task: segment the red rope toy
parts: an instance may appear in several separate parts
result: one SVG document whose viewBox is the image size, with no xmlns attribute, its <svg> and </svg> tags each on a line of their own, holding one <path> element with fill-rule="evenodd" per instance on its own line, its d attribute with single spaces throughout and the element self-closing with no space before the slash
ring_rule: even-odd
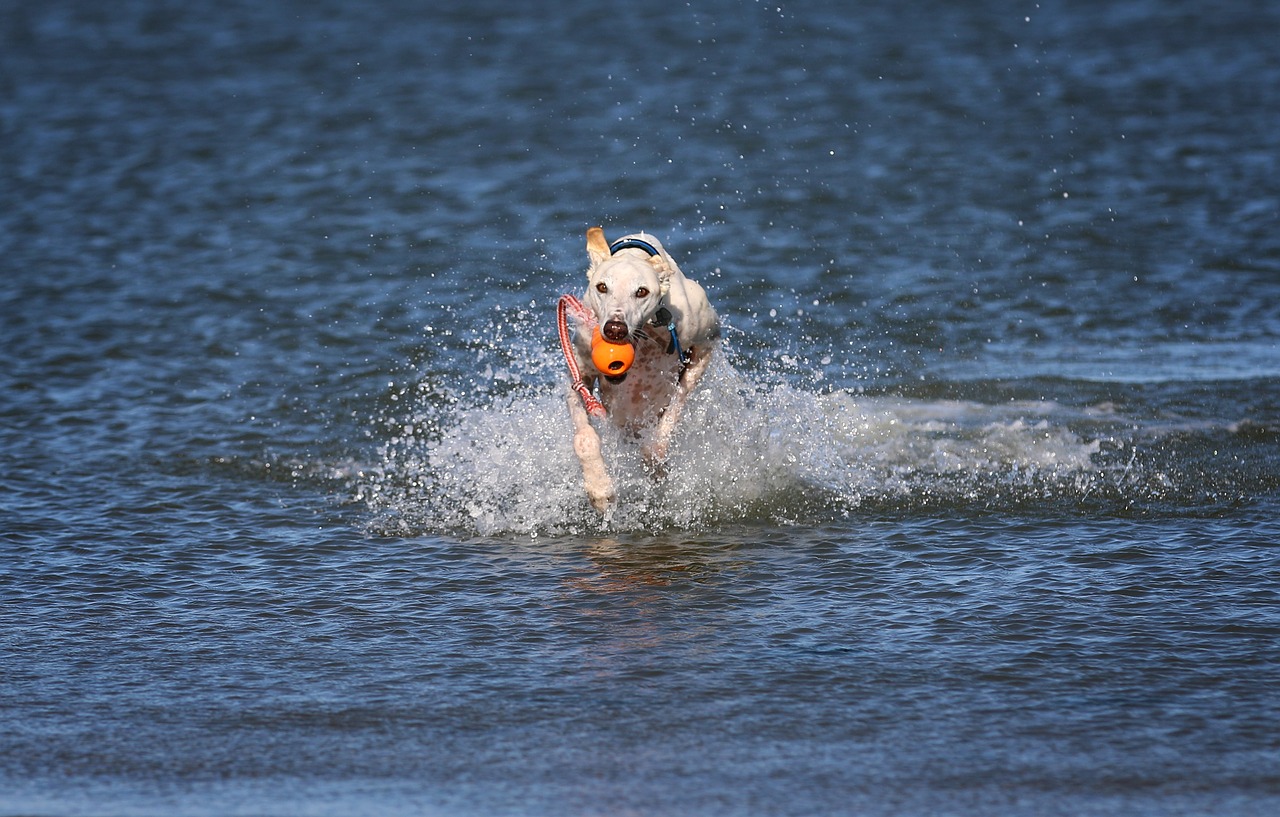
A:
<svg viewBox="0 0 1280 817">
<path fill-rule="evenodd" d="M 572 310 L 577 321 L 586 328 L 596 330 L 598 322 L 577 297 L 566 293 L 559 300 L 557 310 L 557 321 L 561 348 L 572 379 L 571 385 L 580 395 L 587 411 L 591 416 L 602 417 L 607 413 L 605 407 L 592 393 L 583 381 L 572 344 L 567 321 L 568 312 Z"/>
</svg>

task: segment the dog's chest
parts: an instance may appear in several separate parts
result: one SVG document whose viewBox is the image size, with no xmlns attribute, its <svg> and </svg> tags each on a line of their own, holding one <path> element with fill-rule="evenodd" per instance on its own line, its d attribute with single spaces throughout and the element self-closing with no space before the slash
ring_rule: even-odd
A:
<svg viewBox="0 0 1280 817">
<path fill-rule="evenodd" d="M 616 383 L 601 379 L 601 397 L 617 425 L 637 431 L 656 423 L 671 401 L 678 387 L 682 365 L 677 355 L 666 352 L 658 343 L 643 343 L 637 349 L 636 359 L 624 379 Z"/>
</svg>

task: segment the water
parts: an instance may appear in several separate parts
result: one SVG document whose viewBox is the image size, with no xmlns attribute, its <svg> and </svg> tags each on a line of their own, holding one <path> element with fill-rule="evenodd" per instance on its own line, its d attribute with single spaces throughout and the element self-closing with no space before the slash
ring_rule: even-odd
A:
<svg viewBox="0 0 1280 817">
<path fill-rule="evenodd" d="M 863 3 L 535 4 L 54 2 L 6 5 L 0 17 L 0 542 L 0 813 L 14 815 L 786 815 L 1263 815 L 1280 809 L 1280 184 L 1280 16 L 1270 3 Z M 669 478 L 654 483 L 626 442 L 604 435 L 623 501 L 602 521 L 577 487 L 552 324 L 556 296 L 583 285 L 585 227 L 653 231 L 709 292 L 726 323 L 726 344 L 674 445 Z"/>
</svg>

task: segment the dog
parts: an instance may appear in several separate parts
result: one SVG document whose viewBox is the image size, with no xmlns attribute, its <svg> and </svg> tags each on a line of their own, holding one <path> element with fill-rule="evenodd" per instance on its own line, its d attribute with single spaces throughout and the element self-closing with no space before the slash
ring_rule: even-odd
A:
<svg viewBox="0 0 1280 817">
<path fill-rule="evenodd" d="M 705 373 L 720 343 L 720 321 L 702 286 L 686 277 L 659 241 L 647 233 L 632 234 L 610 243 L 599 226 L 586 232 L 588 286 L 581 303 L 585 314 L 579 317 L 592 326 L 581 327 L 566 344 L 562 320 L 562 341 L 571 371 L 578 378 L 568 393 L 568 407 L 573 429 L 573 448 L 581 464 L 586 493 L 592 506 L 603 515 L 618 501 L 613 481 L 602 458 L 599 434 L 591 423 L 589 413 L 605 412 L 612 423 L 638 440 L 644 462 L 654 477 L 661 477 L 671 441 L 686 402 Z M 605 342 L 631 344 L 635 359 L 621 376 L 602 371 L 593 360 L 591 330 L 596 327 Z M 598 404 L 591 391 L 599 391 Z"/>
</svg>

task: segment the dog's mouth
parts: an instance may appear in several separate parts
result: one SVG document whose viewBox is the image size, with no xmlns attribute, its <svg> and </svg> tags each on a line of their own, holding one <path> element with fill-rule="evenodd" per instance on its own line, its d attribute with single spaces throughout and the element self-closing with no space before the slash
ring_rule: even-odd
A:
<svg viewBox="0 0 1280 817">
<path fill-rule="evenodd" d="M 614 319 L 606 322 L 601 329 L 601 333 L 604 338 L 613 342 L 621 342 L 626 340 L 630 334 L 625 323 L 620 320 Z"/>
</svg>

